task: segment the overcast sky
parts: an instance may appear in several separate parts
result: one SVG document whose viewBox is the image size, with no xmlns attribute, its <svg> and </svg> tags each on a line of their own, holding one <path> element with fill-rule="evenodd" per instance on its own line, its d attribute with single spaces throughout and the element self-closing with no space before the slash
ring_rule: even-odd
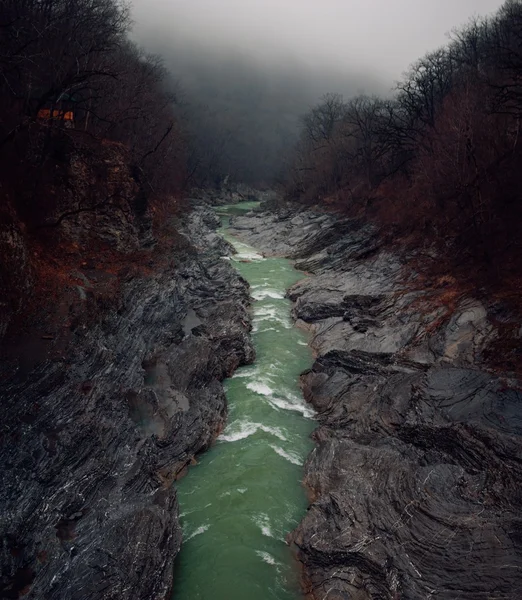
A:
<svg viewBox="0 0 522 600">
<path fill-rule="evenodd" d="M 401 76 L 410 63 L 428 51 L 445 43 L 449 31 L 454 27 L 465 22 L 474 14 L 489 14 L 504 3 L 500 0 L 134 0 L 135 31 L 139 40 L 154 48 L 156 42 L 178 44 L 185 43 L 187 50 L 199 45 L 211 52 L 221 49 L 225 52 L 233 51 L 269 63 L 287 59 L 301 61 L 315 68 L 325 66 L 342 67 L 349 71 L 369 70 L 377 77 L 390 84 Z"/>
</svg>

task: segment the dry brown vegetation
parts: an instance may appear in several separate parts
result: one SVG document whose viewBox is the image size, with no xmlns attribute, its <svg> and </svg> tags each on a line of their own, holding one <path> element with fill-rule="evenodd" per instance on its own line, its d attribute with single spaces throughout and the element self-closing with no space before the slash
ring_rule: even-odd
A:
<svg viewBox="0 0 522 600">
<path fill-rule="evenodd" d="M 149 199 L 178 194 L 184 179 L 184 140 L 174 114 L 174 98 L 165 88 L 165 71 L 158 57 L 145 54 L 126 39 L 130 24 L 127 6 L 118 0 L 47 0 L 43 2 L 28 0 L 7 0 L 0 7 L 2 30 L 0 38 L 0 161 L 3 194 L 10 192 L 11 201 L 18 211 L 20 201 L 32 205 L 21 209 L 33 213 L 33 201 L 39 194 L 39 185 L 56 163 L 80 159 L 94 166 L 99 145 L 118 144 L 126 150 L 126 160 L 139 191 L 131 208 L 138 217 L 146 212 Z M 71 199 L 65 211 L 103 211 L 107 202 L 97 198 L 90 202 L 85 200 L 81 206 Z M 41 117 L 50 114 L 63 115 L 67 110 L 74 120 Z M 59 218 L 49 207 L 47 217 Z"/>
<path fill-rule="evenodd" d="M 0 3 L 0 203 L 0 284 L 7 314 L 59 297 L 66 289 L 79 283 L 71 273 L 86 266 L 107 274 L 106 282 L 95 290 L 101 299 L 115 295 L 122 273 L 147 275 L 164 264 L 172 247 L 180 241 L 171 220 L 184 208 L 179 199 L 186 183 L 185 142 L 176 114 L 176 99 L 166 88 L 166 73 L 159 58 L 142 52 L 127 37 L 130 25 L 128 6 L 119 0 L 7 0 Z"/>
<path fill-rule="evenodd" d="M 415 251 L 418 262 L 435 287 L 442 276 L 453 277 L 453 288 L 472 289 L 477 294 L 495 295 L 498 301 L 518 305 L 522 286 L 522 262 L 520 226 L 522 214 L 521 194 L 522 152 L 520 125 L 522 113 L 522 1 L 508 0 L 493 18 L 473 20 L 453 34 L 449 45 L 427 55 L 412 66 L 391 100 L 361 96 L 345 102 L 340 96 L 329 95 L 303 119 L 301 137 L 286 187 L 288 197 L 307 203 L 322 203 L 352 215 L 363 216 L 377 224 L 387 239 Z"/>
</svg>

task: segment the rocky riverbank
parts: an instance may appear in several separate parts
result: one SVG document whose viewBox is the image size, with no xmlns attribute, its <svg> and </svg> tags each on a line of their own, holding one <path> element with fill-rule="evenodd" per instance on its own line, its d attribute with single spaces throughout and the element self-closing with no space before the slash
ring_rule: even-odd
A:
<svg viewBox="0 0 522 600">
<path fill-rule="evenodd" d="M 244 184 L 223 184 L 220 189 L 207 189 L 193 188 L 191 191 L 192 200 L 198 204 L 213 206 L 221 206 L 235 204 L 242 202 L 268 202 L 273 201 L 278 197 L 277 193 L 269 189 L 260 189 Z"/>
<path fill-rule="evenodd" d="M 254 213 L 233 219 L 234 234 L 269 255 L 280 254 L 296 259 L 296 266 L 311 275 L 288 291 L 296 321 L 310 329 L 317 362 L 301 378 L 304 396 L 316 408 L 319 425 L 313 436 L 317 445 L 305 465 L 305 483 L 312 501 L 306 516 L 290 537 L 303 568 L 305 592 L 313 599 L 412 599 L 514 599 L 522 597 L 520 573 L 522 566 L 522 454 L 521 385 L 512 373 L 488 369 L 485 359 L 506 323 L 518 331 L 517 319 L 501 304 L 453 294 L 446 280 L 427 290 L 411 284 L 417 276 L 404 258 L 383 247 L 376 232 L 359 222 L 288 205 L 269 212 Z"/>
<path fill-rule="evenodd" d="M 4 344 L 1 385 L 2 409 L 0 459 L 3 466 L 0 499 L 2 510 L 2 598 L 82 600 L 166 598 L 172 586 L 173 563 L 181 543 L 174 481 L 199 452 L 206 450 L 224 426 L 227 409 L 221 382 L 240 365 L 252 362 L 254 353 L 249 337 L 250 326 L 248 285 L 222 257 L 230 249 L 214 231 L 220 222 L 209 208 L 197 208 L 179 224 L 185 242 L 175 253 L 175 266 L 138 277 L 134 273 L 122 282 L 118 298 L 103 303 L 95 297 L 112 275 L 89 264 L 73 276 L 76 283 L 60 294 L 61 302 L 54 307 L 42 307 L 40 313 L 46 324 L 45 334 L 27 326 L 21 339 Z"/>
</svg>

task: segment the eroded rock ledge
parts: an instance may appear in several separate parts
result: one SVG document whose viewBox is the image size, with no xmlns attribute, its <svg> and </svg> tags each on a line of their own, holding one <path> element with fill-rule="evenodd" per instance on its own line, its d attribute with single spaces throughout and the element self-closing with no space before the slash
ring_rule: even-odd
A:
<svg viewBox="0 0 522 600">
<path fill-rule="evenodd" d="M 450 314 L 431 299 L 433 290 L 413 291 L 404 284 L 404 266 L 399 258 L 381 247 L 375 232 L 361 224 L 289 205 L 271 212 L 258 212 L 233 220 L 236 235 L 268 254 L 282 254 L 296 259 L 297 267 L 312 274 L 289 290 L 295 319 L 311 329 L 317 359 L 312 368 L 301 376 L 305 398 L 316 407 L 319 426 L 313 435 L 317 445 L 305 465 L 305 480 L 312 502 L 305 518 L 291 536 L 303 567 L 305 591 L 315 600 L 437 599 L 452 600 L 515 599 L 522 597 L 522 396 L 520 384 L 510 373 L 490 373 L 483 364 L 484 350 L 498 335 L 492 314 L 500 308 L 464 297 Z"/>
<path fill-rule="evenodd" d="M 177 267 L 149 277 L 125 280 L 118 304 L 99 308 L 99 314 L 89 328 L 72 318 L 69 346 L 52 358 L 24 364 L 24 353 L 3 362 L 1 444 L 2 484 L 0 494 L 2 510 L 2 598 L 102 600 L 107 599 L 165 599 L 172 587 L 173 563 L 181 542 L 174 480 L 196 455 L 208 447 L 223 427 L 227 409 L 221 381 L 242 364 L 251 362 L 255 355 L 249 339 L 248 285 L 227 262 L 219 258 L 227 253 L 226 245 L 213 230 L 219 222 L 210 209 L 199 208 L 186 218 L 183 227 L 190 244 L 176 257 Z M 83 293 L 76 294 L 80 305 L 92 287 L 100 284 L 100 272 L 86 268 L 81 275 Z M 81 307 L 71 305 L 71 313 L 81 313 Z"/>
</svg>

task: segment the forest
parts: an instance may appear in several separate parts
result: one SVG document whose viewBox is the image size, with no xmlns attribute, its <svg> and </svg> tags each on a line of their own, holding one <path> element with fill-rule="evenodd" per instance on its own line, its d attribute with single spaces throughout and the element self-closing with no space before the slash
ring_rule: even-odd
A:
<svg viewBox="0 0 522 600">
<path fill-rule="evenodd" d="M 0 49 L 0 155 L 2 167 L 2 194 L 13 198 L 17 209 L 36 226 L 48 224 L 46 218 L 53 210 L 50 183 L 67 185 L 65 181 L 58 181 L 50 175 L 73 156 L 87 164 L 96 152 L 98 144 L 120 144 L 128 153 L 126 159 L 141 190 L 141 206 L 127 206 L 125 210 L 142 212 L 146 209 L 147 197 L 172 195 L 183 186 L 185 177 L 183 139 L 174 111 L 175 100 L 165 86 L 165 71 L 160 58 L 145 53 L 127 38 L 131 24 L 129 7 L 118 0 L 9 0 L 2 3 Z M 105 211 L 116 199 L 88 193 L 83 199 L 71 202 L 62 215 L 55 215 L 58 220 L 81 211 Z"/>
<path fill-rule="evenodd" d="M 302 118 L 300 138 L 285 186 L 287 198 L 311 204 L 321 203 L 377 224 L 394 240 L 401 240 L 419 252 L 425 250 L 424 257 L 435 268 L 450 264 L 456 276 L 471 280 L 476 286 L 510 287 L 521 266 L 520 228 L 521 209 L 519 183 L 522 164 L 522 146 L 520 140 L 520 121 L 522 113 L 522 3 L 518 0 L 508 0 L 493 17 L 472 19 L 464 26 L 453 30 L 449 44 L 427 54 L 412 65 L 397 86 L 393 97 L 359 96 L 345 100 L 337 94 L 328 94 Z"/>
<path fill-rule="evenodd" d="M 522 267 L 521 238 L 522 0 L 459 0 L 452 2 L 365 0 L 0 0 L 0 590 L 0 598 L 34 600 L 253 600 L 356 599 L 519 600 L 522 596 L 522 427 Z M 466 20 L 474 10 L 486 11 L 447 34 L 445 28 Z"/>
<path fill-rule="evenodd" d="M 408 243 L 435 265 L 452 263 L 456 276 L 459 268 L 492 286 L 509 286 L 520 266 L 518 178 L 521 166 L 520 123 L 522 104 L 522 2 L 508 0 L 493 17 L 475 17 L 464 26 L 453 30 L 447 45 L 425 55 L 411 66 L 390 96 L 328 94 L 300 118 L 328 76 L 305 85 L 306 76 L 295 67 L 293 78 L 283 70 L 266 75 L 238 59 L 226 70 L 218 63 L 179 62 L 173 49 L 163 48 L 169 66 L 178 68 L 189 83 L 189 94 L 158 55 L 147 53 L 129 38 L 132 24 L 129 6 L 119 0 L 7 0 L 2 3 L 0 49 L 0 150 L 4 222 L 18 217 L 33 231 L 54 227 L 78 215 L 118 210 L 129 219 L 177 211 L 192 186 L 220 186 L 226 178 L 261 186 L 282 183 L 285 198 L 311 204 L 319 203 L 377 224 L 390 238 Z M 101 147 L 121 153 L 136 188 L 132 194 L 104 190 L 100 183 L 109 177 L 94 160 Z M 90 171 L 91 192 L 72 193 L 71 172 Z M 350 82 L 343 82 L 336 89 L 350 89 Z M 200 84 L 190 87 L 191 74 Z"/>
</svg>

